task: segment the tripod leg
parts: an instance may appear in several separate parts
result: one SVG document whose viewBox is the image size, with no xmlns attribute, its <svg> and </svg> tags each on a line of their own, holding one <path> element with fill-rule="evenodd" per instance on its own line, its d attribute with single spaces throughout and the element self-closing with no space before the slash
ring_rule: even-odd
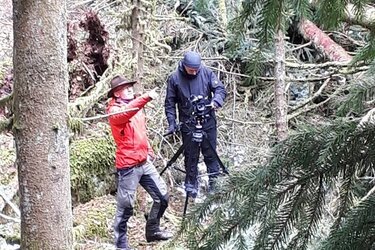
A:
<svg viewBox="0 0 375 250">
<path fill-rule="evenodd" d="M 203 143 L 207 145 L 214 157 L 216 161 L 217 161 L 223 172 L 223 173 L 228 174 L 229 174 L 227 170 L 217 153 L 216 149 L 213 145 L 210 139 L 209 137 L 208 139 L 208 134 L 205 132 L 204 131 Z"/>
<path fill-rule="evenodd" d="M 185 147 L 185 146 L 183 143 L 171 159 L 170 162 L 169 160 L 165 168 L 161 171 L 160 175 L 161 175 L 165 172 L 167 168 L 171 166 L 177 159 L 179 156 L 183 151 Z"/>
<path fill-rule="evenodd" d="M 184 207 L 183 214 L 183 219 L 185 216 L 187 211 L 188 201 L 189 196 L 187 195 L 186 195 Z"/>
</svg>

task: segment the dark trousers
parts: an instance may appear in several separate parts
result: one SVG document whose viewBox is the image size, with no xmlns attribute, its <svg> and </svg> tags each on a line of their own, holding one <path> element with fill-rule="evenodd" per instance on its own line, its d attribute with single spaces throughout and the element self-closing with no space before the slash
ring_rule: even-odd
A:
<svg viewBox="0 0 375 250">
<path fill-rule="evenodd" d="M 217 140 L 217 130 L 216 126 L 205 130 L 206 135 L 201 143 L 193 142 L 192 139 L 192 133 L 188 132 L 182 132 L 183 143 L 185 146 L 184 155 L 184 159 L 186 174 L 185 185 L 188 185 L 193 188 L 197 193 L 198 189 L 198 182 L 197 178 L 198 174 L 198 169 L 197 167 L 200 153 L 201 151 L 204 158 L 204 162 L 207 168 L 207 173 L 211 175 L 209 175 L 209 181 L 211 185 L 217 176 L 219 171 L 219 164 L 212 149 L 211 148 L 210 143 L 215 151 L 216 150 Z"/>
<path fill-rule="evenodd" d="M 159 230 L 160 220 L 168 206 L 168 196 L 166 184 L 157 171 L 155 167 L 151 162 L 148 161 L 140 166 L 118 171 L 117 205 L 117 210 L 115 216 L 114 226 L 115 240 L 115 244 L 117 248 L 128 248 L 127 233 L 127 223 L 131 215 L 132 217 L 135 198 L 136 189 L 139 183 L 150 195 L 154 202 L 148 217 L 146 225 L 146 232 L 155 232 Z"/>
</svg>

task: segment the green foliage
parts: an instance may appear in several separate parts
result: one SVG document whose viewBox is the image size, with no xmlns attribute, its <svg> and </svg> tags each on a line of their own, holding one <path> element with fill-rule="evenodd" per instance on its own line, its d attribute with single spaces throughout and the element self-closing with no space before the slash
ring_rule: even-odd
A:
<svg viewBox="0 0 375 250">
<path fill-rule="evenodd" d="M 106 136 L 101 138 L 93 138 L 74 141 L 70 146 L 70 156 L 71 176 L 72 196 L 75 201 L 82 202 L 88 201 L 94 197 L 108 193 L 114 185 L 114 176 L 111 174 L 114 169 L 114 158 L 115 146 L 112 137 Z"/>
<path fill-rule="evenodd" d="M 373 61 L 375 58 L 375 34 L 371 33 L 369 35 L 368 42 L 365 47 L 361 48 L 356 55 L 353 60 L 352 64 L 354 65 L 362 61 L 366 63 L 373 63 Z"/>
<path fill-rule="evenodd" d="M 311 9 L 310 2 L 309 0 L 293 0 L 289 2 L 293 6 L 294 10 L 295 16 L 299 21 L 300 18 L 304 18 L 309 19 L 312 17 L 312 13 Z"/>
<path fill-rule="evenodd" d="M 337 115 L 343 117 L 347 116 L 349 114 L 353 114 L 358 115 L 363 113 L 366 108 L 366 102 L 370 102 L 374 100 L 375 94 L 375 84 L 372 77 L 375 72 L 375 67 L 372 65 L 368 72 L 362 77 L 354 80 L 352 85 L 350 89 L 348 89 L 348 94 L 340 98 L 337 98 Z"/>
<path fill-rule="evenodd" d="M 70 117 L 68 121 L 68 126 L 71 132 L 72 131 L 73 133 L 80 134 L 81 134 L 83 130 L 83 121 L 81 119 L 75 118 Z"/>
<path fill-rule="evenodd" d="M 349 212 L 347 217 L 345 221 L 338 230 L 333 231 L 326 241 L 322 245 L 322 249 L 327 250 L 345 249 L 346 250 L 355 249 L 368 250 L 372 249 L 375 245 L 375 220 L 374 222 L 375 214 L 375 195 L 371 195 L 368 199 L 362 200 Z"/>
<path fill-rule="evenodd" d="M 338 121 L 332 125 L 313 127 L 305 127 L 285 141 L 277 145 L 268 164 L 242 172 L 232 174 L 221 187 L 220 193 L 210 197 L 202 204 L 196 207 L 184 222 L 178 236 L 186 239 L 189 249 L 220 249 L 226 244 L 232 244 L 243 245 L 243 237 L 247 237 L 250 226 L 258 224 L 260 229 L 254 241 L 254 249 L 307 249 L 308 244 L 316 232 L 322 217 L 324 204 L 328 194 L 334 189 L 335 180 L 341 180 L 342 184 L 340 190 L 340 205 L 337 212 L 338 219 L 336 223 L 338 228 L 347 228 L 346 234 L 356 235 L 355 227 L 345 226 L 358 215 L 352 201 L 361 198 L 368 192 L 370 186 L 368 182 L 359 181 L 358 176 L 363 176 L 373 171 L 373 163 L 375 159 L 375 154 L 372 150 L 375 146 L 375 131 L 373 126 L 358 128 L 356 122 Z M 371 238 L 363 246 L 369 249 L 375 236 L 375 231 L 371 230 L 357 237 L 365 237 Z"/>
<path fill-rule="evenodd" d="M 343 21 L 345 17 L 345 13 L 346 5 L 348 1 L 346 0 L 336 0 L 324 1 L 320 0 L 317 5 L 317 9 L 316 16 L 317 18 L 326 29 L 331 29 L 337 27 Z"/>
</svg>

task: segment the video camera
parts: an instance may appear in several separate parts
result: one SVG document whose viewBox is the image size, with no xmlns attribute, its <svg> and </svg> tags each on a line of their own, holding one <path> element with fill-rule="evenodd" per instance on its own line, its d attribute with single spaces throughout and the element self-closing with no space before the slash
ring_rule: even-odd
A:
<svg viewBox="0 0 375 250">
<path fill-rule="evenodd" d="M 203 141 L 203 135 L 202 124 L 205 120 L 205 118 L 209 116 L 206 108 L 211 106 L 206 104 L 206 100 L 203 96 L 199 95 L 197 96 L 193 95 L 190 97 L 190 101 L 192 109 L 191 113 L 192 117 L 195 122 L 195 130 L 192 134 L 192 141 L 197 142 L 199 142 L 198 143 Z"/>
<path fill-rule="evenodd" d="M 197 120 L 197 118 L 201 118 L 202 119 L 208 116 L 206 110 L 210 105 L 206 105 L 206 100 L 203 96 L 199 95 L 198 96 L 192 95 L 191 94 L 190 101 L 192 109 L 191 115 L 192 114 Z"/>
</svg>

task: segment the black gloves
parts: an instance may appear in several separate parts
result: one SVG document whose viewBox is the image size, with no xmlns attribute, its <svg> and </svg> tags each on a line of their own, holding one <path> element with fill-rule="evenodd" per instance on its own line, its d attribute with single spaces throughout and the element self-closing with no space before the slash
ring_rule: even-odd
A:
<svg viewBox="0 0 375 250">
<path fill-rule="evenodd" d="M 172 124 L 170 124 L 165 134 L 165 136 L 168 135 L 175 133 L 179 130 L 177 125 L 174 123 Z"/>
</svg>

